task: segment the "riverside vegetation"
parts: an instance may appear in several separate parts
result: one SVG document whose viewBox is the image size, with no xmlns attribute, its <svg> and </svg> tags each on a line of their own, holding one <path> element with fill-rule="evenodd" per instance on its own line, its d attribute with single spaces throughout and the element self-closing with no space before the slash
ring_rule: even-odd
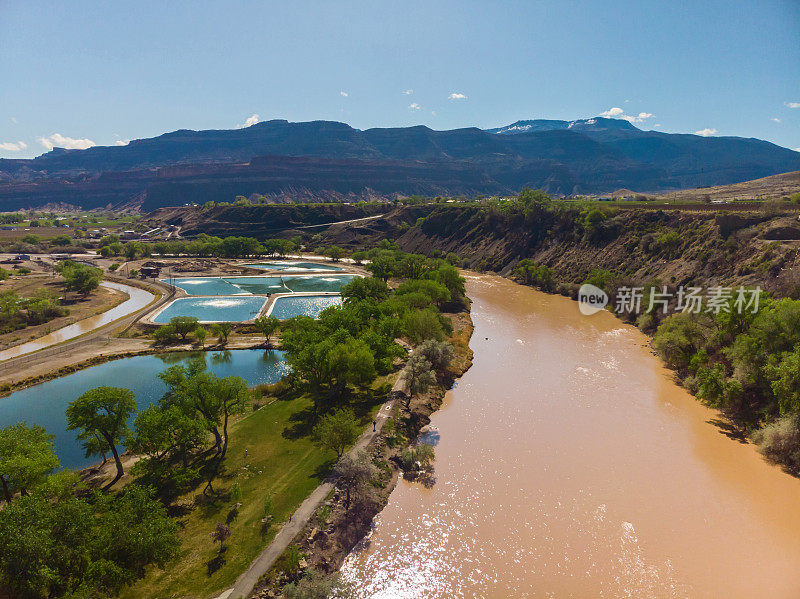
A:
<svg viewBox="0 0 800 599">
<path fill-rule="evenodd" d="M 800 270 L 798 266 L 797 228 L 789 218 L 781 218 L 781 206 L 767 203 L 761 213 L 707 217 L 662 213 L 622 214 L 595 204 L 578 205 L 555 201 L 542 192 L 525 190 L 513 201 L 491 204 L 483 210 L 484 223 L 507 233 L 529 226 L 528 253 L 537 259 L 512 260 L 504 269 L 521 283 L 575 297 L 577 285 L 589 282 L 605 290 L 613 302 L 620 288 L 640 286 L 646 290 L 641 305 L 648 306 L 650 293 L 665 291 L 674 297 L 678 286 L 764 287 L 758 311 L 737 309 L 735 294 L 714 311 L 668 313 L 675 308 L 674 298 L 666 310 L 652 310 L 636 315 L 623 315 L 653 337 L 653 345 L 669 367 L 673 368 L 686 388 L 727 417 L 727 423 L 719 423 L 736 435 L 753 439 L 767 458 L 800 475 Z M 426 220 L 416 226 L 422 230 L 431 226 Z"/>
<path fill-rule="evenodd" d="M 326 309 L 317 321 L 304 316 L 280 323 L 280 342 L 292 371 L 278 383 L 249 389 L 241 378 L 211 375 L 200 360 L 168 368 L 160 376 L 169 388 L 159 402 L 137 413 L 130 390 L 112 387 L 96 387 L 73 401 L 66 412 L 69 427 L 78 431 L 88 456 L 112 457 L 115 474 L 104 481 L 84 481 L 70 470 L 60 470 L 49 433 L 40 427 L 19 423 L 0 430 L 0 478 L 6 504 L 0 510 L 0 585 L 11 597 L 202 596 L 232 583 L 314 487 L 335 468 L 349 497 L 348 507 L 363 506 L 361 490 L 381 477 L 383 470 L 359 456 L 343 455 L 381 404 L 409 353 L 394 340 L 402 339 L 406 347 L 417 347 L 410 360 L 419 374 L 411 390 L 418 398 L 446 372 L 454 351 L 446 341 L 453 328 L 443 309 L 465 309 L 464 281 L 449 262 L 402 252 L 386 244 L 370 252 L 376 276 L 356 279 L 342 289 L 344 306 Z M 284 582 L 304 586 L 328 578 L 299 568 L 289 571 Z M 405 455 L 411 470 L 433 459 L 429 449 L 415 449 L 416 456 Z M 269 344 L 277 325 L 267 319 L 257 324 Z M 196 332 L 195 323 L 177 323 L 176 334 Z M 119 450 L 124 443 L 137 459 L 124 461 Z M 392 434 L 398 444 L 409 442 L 398 425 Z"/>
</svg>

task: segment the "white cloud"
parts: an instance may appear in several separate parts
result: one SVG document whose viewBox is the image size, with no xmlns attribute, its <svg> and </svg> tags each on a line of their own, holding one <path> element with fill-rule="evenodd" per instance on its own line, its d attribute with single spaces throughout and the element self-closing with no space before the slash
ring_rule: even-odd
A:
<svg viewBox="0 0 800 599">
<path fill-rule="evenodd" d="M 125 146 L 129 144 L 130 143 L 130 139 L 120 139 L 115 141 L 115 145 L 118 146 Z"/>
<path fill-rule="evenodd" d="M 800 102 L 792 102 L 786 101 L 788 102 L 784 102 L 785 106 L 795 109 L 796 108 L 800 108 Z"/>
<path fill-rule="evenodd" d="M 695 130 L 695 135 L 704 136 L 702 137 L 707 137 L 716 135 L 718 132 L 716 129 L 712 128 L 704 128 L 704 129 L 696 131 Z"/>
<path fill-rule="evenodd" d="M 348 93 L 344 91 L 340 91 L 340 95 L 343 97 L 348 97 Z"/>
<path fill-rule="evenodd" d="M 660 123 L 656 123 L 655 125 L 654 123 L 654 127 L 661 127 L 661 124 Z"/>
<path fill-rule="evenodd" d="M 11 117 L 11 119 L 12 123 L 17 124 L 18 121 L 17 120 L 15 117 Z"/>
<path fill-rule="evenodd" d="M 795 147 L 794 151 L 799 152 L 800 152 L 800 147 L 796 148 Z"/>
<path fill-rule="evenodd" d="M 599 116 L 604 117 L 616 117 L 620 116 L 624 114 L 624 110 L 619 107 L 613 107 L 601 113 L 600 112 Z"/>
<path fill-rule="evenodd" d="M 776 117 L 772 117 L 771 120 L 776 123 L 781 123 L 781 119 Z"/>
<path fill-rule="evenodd" d="M 11 152 L 18 152 L 27 148 L 27 144 L 21 140 L 17 142 L 0 142 L 0 150 Z"/>
<path fill-rule="evenodd" d="M 437 115 L 436 111 L 431 111 L 431 115 L 433 116 L 437 116 Z"/>
<path fill-rule="evenodd" d="M 411 95 L 413 92 L 413 90 L 411 89 L 407 89 L 402 92 L 403 95 Z"/>
<path fill-rule="evenodd" d="M 408 108 L 414 110 L 420 110 L 421 108 L 421 106 L 417 103 L 411 103 Z"/>
<path fill-rule="evenodd" d="M 623 109 L 619 107 L 613 107 L 601 113 L 597 116 L 611 118 L 616 118 L 627 121 L 631 123 L 643 122 L 645 120 L 654 117 L 653 113 L 641 112 L 637 115 L 626 115 Z"/>
<path fill-rule="evenodd" d="M 86 149 L 95 146 L 95 142 L 87 138 L 73 138 L 62 135 L 58 133 L 55 133 L 47 137 L 39 137 L 38 140 L 40 144 L 48 150 L 52 150 L 54 147 L 58 147 L 68 149 Z"/>
<path fill-rule="evenodd" d="M 465 94 L 457 92 L 452 92 L 448 97 L 448 99 L 452 100 L 456 100 L 467 99 L 467 97 Z"/>
</svg>

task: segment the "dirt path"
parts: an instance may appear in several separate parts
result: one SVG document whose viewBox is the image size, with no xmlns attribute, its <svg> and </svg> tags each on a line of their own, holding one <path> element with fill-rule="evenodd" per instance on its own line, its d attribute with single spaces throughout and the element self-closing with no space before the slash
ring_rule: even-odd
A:
<svg viewBox="0 0 800 599">
<path fill-rule="evenodd" d="M 276 535 L 273 540 L 256 558 L 245 572 L 241 574 L 232 587 L 219 594 L 215 599 L 240 599 L 248 597 L 261 577 L 268 571 L 274 562 L 286 549 L 296 536 L 300 533 L 321 504 L 335 487 L 336 479 L 332 474 L 308 496 Z M 364 431 L 349 453 L 366 448 L 372 440 L 380 434 L 383 426 L 392 413 L 398 392 L 404 392 L 406 386 L 403 373 L 401 373 L 389 394 L 390 399 L 383 404 L 377 414 L 375 421 L 375 430 L 368 428 Z"/>
</svg>

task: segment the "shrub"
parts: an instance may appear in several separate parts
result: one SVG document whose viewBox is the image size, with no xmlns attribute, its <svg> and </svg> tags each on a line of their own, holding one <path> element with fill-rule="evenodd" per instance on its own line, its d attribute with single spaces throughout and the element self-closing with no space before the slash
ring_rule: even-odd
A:
<svg viewBox="0 0 800 599">
<path fill-rule="evenodd" d="M 781 418 L 765 426 L 753 435 L 753 439 L 759 446 L 759 451 L 770 461 L 784 465 L 796 473 L 800 468 L 800 424 L 798 416 L 794 415 L 789 417 Z"/>
</svg>

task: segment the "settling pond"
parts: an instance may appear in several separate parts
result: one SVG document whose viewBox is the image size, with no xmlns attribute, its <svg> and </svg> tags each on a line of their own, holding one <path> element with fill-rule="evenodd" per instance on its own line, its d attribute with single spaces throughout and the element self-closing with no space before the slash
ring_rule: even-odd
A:
<svg viewBox="0 0 800 599">
<path fill-rule="evenodd" d="M 195 277 L 168 279 L 162 279 L 163 282 L 170 283 L 183 290 L 190 296 L 264 295 L 278 293 L 307 292 L 339 292 L 342 287 L 358 276 L 353 274 L 343 274 L 341 275 L 308 275 L 263 277 L 257 276 L 227 277 Z"/>
<path fill-rule="evenodd" d="M 287 261 L 285 262 L 269 262 L 245 264 L 244 266 L 266 270 L 306 271 L 340 271 L 344 269 L 336 266 L 309 262 L 301 262 Z"/>
<path fill-rule="evenodd" d="M 125 387 L 134 392 L 138 410 L 143 409 L 159 400 L 166 390 L 166 386 L 157 375 L 170 367 L 200 357 L 205 358 L 209 371 L 219 376 L 240 376 L 251 386 L 262 383 L 274 383 L 289 371 L 280 350 L 233 350 L 221 352 L 180 352 L 130 357 L 112 361 L 96 366 L 16 392 L 0 400 L 0 428 L 23 421 L 29 425 L 38 424 L 55 436 L 55 449 L 63 467 L 81 468 L 97 462 L 97 458 L 86 458 L 75 431 L 68 431 L 65 412 L 69 403 L 91 388 L 102 386 Z"/>
<path fill-rule="evenodd" d="M 339 306 L 343 303 L 340 295 L 329 295 L 327 296 L 287 296 L 276 298 L 275 302 L 271 309 L 269 314 L 281 320 L 285 320 L 302 315 L 317 318 L 323 310 L 332 306 Z"/>
</svg>

